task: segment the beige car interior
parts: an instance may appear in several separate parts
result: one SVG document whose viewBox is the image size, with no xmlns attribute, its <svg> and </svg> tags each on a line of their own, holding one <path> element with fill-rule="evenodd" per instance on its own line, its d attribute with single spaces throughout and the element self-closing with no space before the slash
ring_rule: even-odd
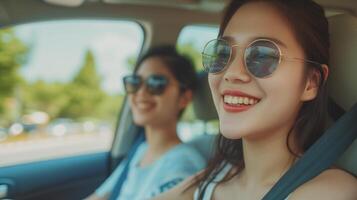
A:
<svg viewBox="0 0 357 200">
<path fill-rule="evenodd" d="M 166 43 L 175 44 L 182 27 L 189 25 L 209 25 L 218 26 L 222 10 L 227 2 L 223 0 L 44 0 L 45 4 L 37 0 L 1 0 L 0 5 L 0 25 L 9 25 L 52 19 L 67 19 L 80 18 L 103 19 L 126 19 L 138 21 L 142 26 L 145 33 L 145 39 L 143 50 L 155 45 Z M 330 65 L 331 75 L 328 83 L 331 97 L 338 105 L 347 110 L 357 102 L 357 81 L 356 77 L 357 71 L 357 0 L 316 0 L 319 4 L 323 5 L 329 18 L 331 30 L 331 61 Z M 202 73 L 200 85 L 201 89 L 196 95 L 194 101 L 194 109 L 198 118 L 205 121 L 217 118 L 207 84 L 207 76 Z M 116 137 L 113 143 L 112 156 L 117 157 L 123 156 L 128 150 L 135 135 L 127 132 L 128 128 L 132 123 L 131 117 L 122 117 L 119 122 Z M 355 141 L 338 162 L 340 166 L 357 175 L 357 142 Z M 190 142 L 208 157 L 214 145 L 207 145 L 208 142 L 213 142 L 212 136 L 204 136 Z M 121 116 L 130 116 L 130 110 L 126 103 L 121 112 Z M 65 12 L 67 17 L 62 17 Z"/>
</svg>

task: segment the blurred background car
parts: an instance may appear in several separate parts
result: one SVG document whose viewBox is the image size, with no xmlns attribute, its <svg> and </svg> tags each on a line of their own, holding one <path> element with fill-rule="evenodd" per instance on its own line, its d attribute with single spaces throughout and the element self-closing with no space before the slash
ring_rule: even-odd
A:
<svg viewBox="0 0 357 200">
<path fill-rule="evenodd" d="M 63 118 L 57 118 L 49 123 L 47 127 L 47 133 L 54 136 L 63 136 L 67 134 L 69 134 L 80 133 L 81 129 L 80 124 L 76 123 L 71 119 Z"/>
<path fill-rule="evenodd" d="M 0 142 L 5 140 L 7 138 L 8 134 L 8 130 L 4 128 L 0 127 Z"/>
</svg>

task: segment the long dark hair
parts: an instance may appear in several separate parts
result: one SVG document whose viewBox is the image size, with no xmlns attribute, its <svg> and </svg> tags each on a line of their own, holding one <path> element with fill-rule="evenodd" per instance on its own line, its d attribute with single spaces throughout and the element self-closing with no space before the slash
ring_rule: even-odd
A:
<svg viewBox="0 0 357 200">
<path fill-rule="evenodd" d="M 324 14 L 324 10 L 317 4 L 310 0 L 233 0 L 226 8 L 222 22 L 220 26 L 219 37 L 222 36 L 230 20 L 237 10 L 243 5 L 247 3 L 256 2 L 260 1 L 269 3 L 279 11 L 282 16 L 286 18 L 298 42 L 301 46 L 305 54 L 305 58 L 311 60 L 328 65 L 330 44 L 329 39 L 328 22 Z M 310 73 L 314 71 L 320 72 L 320 83 L 318 93 L 315 99 L 303 103 L 296 120 L 287 137 L 286 144 L 290 152 L 297 158 L 303 153 L 323 134 L 325 127 L 325 122 L 327 114 L 327 97 L 326 88 L 323 71 L 321 65 L 312 65 L 306 64 L 306 73 Z M 190 187 L 197 185 L 200 189 L 199 196 L 201 200 L 205 188 L 208 183 L 212 181 L 216 174 L 219 173 L 224 165 L 221 163 L 229 163 L 235 166 L 234 174 L 233 172 L 219 183 L 227 181 L 234 177 L 244 169 L 244 165 L 242 139 L 227 139 L 219 133 L 216 145 L 216 151 L 214 156 L 209 163 L 207 168 L 199 175 L 195 179 Z M 289 145 L 289 137 L 294 137 L 295 145 L 299 151 L 295 153 Z"/>
</svg>

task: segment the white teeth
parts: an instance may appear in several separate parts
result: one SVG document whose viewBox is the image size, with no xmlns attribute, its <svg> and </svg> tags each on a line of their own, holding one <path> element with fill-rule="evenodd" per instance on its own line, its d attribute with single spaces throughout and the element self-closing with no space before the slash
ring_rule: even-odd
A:
<svg viewBox="0 0 357 200">
<path fill-rule="evenodd" d="M 244 99 L 244 104 L 247 105 L 249 104 L 249 100 L 246 96 Z"/>
<path fill-rule="evenodd" d="M 258 100 L 246 97 L 233 96 L 229 95 L 224 95 L 224 102 L 228 104 L 236 105 L 240 104 L 249 105 L 253 105 L 259 102 L 258 101 Z"/>
<path fill-rule="evenodd" d="M 136 104 L 139 109 L 147 109 L 151 107 L 151 104 L 150 103 L 146 103 L 140 102 L 142 103 L 138 103 Z"/>
</svg>

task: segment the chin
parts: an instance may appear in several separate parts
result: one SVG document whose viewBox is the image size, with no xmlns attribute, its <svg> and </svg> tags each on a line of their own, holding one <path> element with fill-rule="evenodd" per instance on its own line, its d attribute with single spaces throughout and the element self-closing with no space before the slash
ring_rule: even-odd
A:
<svg viewBox="0 0 357 200">
<path fill-rule="evenodd" d="M 254 127 L 246 127 L 242 124 L 229 124 L 229 125 L 220 123 L 220 131 L 223 136 L 228 139 L 240 139 L 254 135 L 254 134 L 252 131 Z"/>
<path fill-rule="evenodd" d="M 136 125 L 140 126 L 144 126 L 148 124 L 149 122 L 149 120 L 145 118 L 135 118 L 134 116 L 133 120 Z"/>
<path fill-rule="evenodd" d="M 223 136 L 228 139 L 241 139 L 243 137 L 242 132 L 240 132 L 235 128 L 226 127 L 224 128 L 220 128 L 220 131 Z"/>
</svg>

